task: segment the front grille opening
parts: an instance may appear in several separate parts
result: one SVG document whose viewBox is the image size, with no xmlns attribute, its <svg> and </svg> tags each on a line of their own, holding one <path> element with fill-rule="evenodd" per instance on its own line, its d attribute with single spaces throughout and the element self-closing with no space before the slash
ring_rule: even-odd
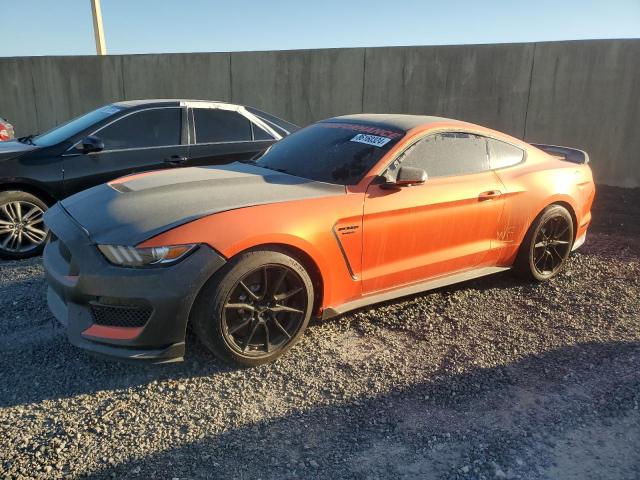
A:
<svg viewBox="0 0 640 480">
<path fill-rule="evenodd" d="M 152 311 L 151 307 L 121 306 L 116 306 L 96 304 L 92 304 L 90 308 L 92 319 L 95 324 L 106 326 L 135 328 L 144 326 L 151 315 Z"/>
</svg>

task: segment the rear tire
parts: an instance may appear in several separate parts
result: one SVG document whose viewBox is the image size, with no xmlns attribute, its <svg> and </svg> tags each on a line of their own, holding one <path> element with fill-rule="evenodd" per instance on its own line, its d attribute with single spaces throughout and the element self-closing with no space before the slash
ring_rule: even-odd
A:
<svg viewBox="0 0 640 480">
<path fill-rule="evenodd" d="M 539 282 L 548 280 L 559 274 L 565 267 L 573 245 L 574 237 L 573 219 L 567 209 L 560 205 L 555 204 L 549 206 L 533 221 L 520 247 L 514 266 L 514 272 L 522 278 Z"/>
<path fill-rule="evenodd" d="M 0 192 L 0 258 L 13 260 L 27 258 L 41 254 L 49 237 L 49 232 L 43 221 L 43 214 L 48 208 L 47 204 L 39 198 L 29 193 L 17 190 Z"/>
<path fill-rule="evenodd" d="M 283 252 L 275 250 L 253 250 L 241 254 L 234 258 L 210 279 L 203 287 L 194 305 L 191 319 L 196 334 L 205 346 L 218 357 L 226 361 L 247 366 L 255 366 L 271 362 L 285 353 L 299 340 L 307 326 L 312 312 L 314 296 L 311 278 L 300 262 Z"/>
</svg>

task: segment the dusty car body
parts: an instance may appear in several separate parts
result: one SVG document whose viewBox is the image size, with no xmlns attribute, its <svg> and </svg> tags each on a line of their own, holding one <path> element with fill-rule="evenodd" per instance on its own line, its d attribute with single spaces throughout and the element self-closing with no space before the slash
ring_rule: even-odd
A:
<svg viewBox="0 0 640 480">
<path fill-rule="evenodd" d="M 201 340 L 219 357 L 251 366 L 274 360 L 298 340 L 312 314 L 326 319 L 363 306 L 511 269 L 532 280 L 544 281 L 560 273 L 570 253 L 585 241 L 595 189 L 587 155 L 579 150 L 543 145 L 536 147 L 499 132 L 468 123 L 436 117 L 374 114 L 336 117 L 309 126 L 280 141 L 254 162 L 141 174 L 118 179 L 66 199 L 47 212 L 46 221 L 55 235 L 45 250 L 44 262 L 49 282 L 49 306 L 57 318 L 66 325 L 71 342 L 92 352 L 128 359 L 170 361 L 183 358 L 186 325 L 191 320 Z"/>
</svg>

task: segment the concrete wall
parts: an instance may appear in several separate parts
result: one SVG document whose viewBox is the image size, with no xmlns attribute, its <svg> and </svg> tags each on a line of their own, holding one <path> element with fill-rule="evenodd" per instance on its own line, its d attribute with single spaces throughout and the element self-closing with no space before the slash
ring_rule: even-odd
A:
<svg viewBox="0 0 640 480">
<path fill-rule="evenodd" d="M 389 112 L 422 113 L 453 117 L 485 125 L 527 140 L 580 147 L 590 152 L 597 182 L 634 188 L 640 185 L 640 135 L 636 134 L 640 118 L 640 40 L 599 40 L 562 42 L 488 45 L 305 50 L 295 51 L 134 55 L 98 57 L 52 57 L 0 58 L 0 114 L 12 120 L 18 135 L 42 131 L 95 107 L 120 99 L 149 98 L 195 98 L 223 100 L 253 105 L 302 125 L 335 115 L 359 112 Z"/>
<path fill-rule="evenodd" d="M 232 101 L 253 105 L 301 125 L 305 125 L 327 117 L 357 112 L 362 112 L 363 69 L 365 49 L 325 49 L 319 50 L 267 52 L 244 52 L 231 54 Z"/>
<path fill-rule="evenodd" d="M 621 40 L 617 41 L 597 41 L 546 43 L 536 45 L 534 58 L 533 71 L 524 137 L 527 141 L 576 146 L 585 149 L 590 155 L 596 180 L 601 183 L 620 186 L 640 187 L 640 40 Z"/>
<path fill-rule="evenodd" d="M 390 48 L 366 49 L 364 111 L 387 112 L 426 113 L 464 120 L 488 126 L 522 138 L 529 87 L 534 44 L 503 44 L 499 45 Z"/>
</svg>

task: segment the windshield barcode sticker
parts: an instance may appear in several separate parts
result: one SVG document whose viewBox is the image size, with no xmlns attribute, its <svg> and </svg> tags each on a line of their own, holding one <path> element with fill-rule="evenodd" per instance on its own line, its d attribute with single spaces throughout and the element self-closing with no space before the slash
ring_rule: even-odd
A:
<svg viewBox="0 0 640 480">
<path fill-rule="evenodd" d="M 355 136 L 349 141 L 362 143 L 378 147 L 382 147 L 392 139 L 380 136 L 365 134 L 359 134 Z"/>
</svg>

